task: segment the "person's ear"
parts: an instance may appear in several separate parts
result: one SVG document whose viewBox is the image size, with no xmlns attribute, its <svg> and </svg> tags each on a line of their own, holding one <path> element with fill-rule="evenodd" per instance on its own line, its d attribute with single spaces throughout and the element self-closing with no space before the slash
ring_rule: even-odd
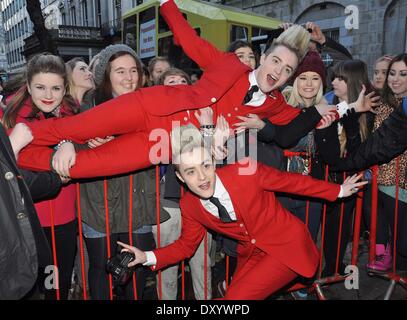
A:
<svg viewBox="0 0 407 320">
<path fill-rule="evenodd" d="M 178 171 L 175 171 L 175 173 L 179 180 L 183 183 L 185 183 L 185 181 L 182 177 Z"/>
</svg>

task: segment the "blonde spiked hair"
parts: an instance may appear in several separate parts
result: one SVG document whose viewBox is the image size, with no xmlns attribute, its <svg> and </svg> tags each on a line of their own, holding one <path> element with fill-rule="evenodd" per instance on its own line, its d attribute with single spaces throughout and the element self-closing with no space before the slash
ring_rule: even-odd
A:
<svg viewBox="0 0 407 320">
<path fill-rule="evenodd" d="M 181 126 L 174 128 L 171 132 L 172 163 L 176 166 L 177 171 L 180 161 L 180 155 L 186 152 L 189 152 L 196 148 L 204 147 L 204 141 L 202 136 L 199 130 L 192 124 Z"/>
<path fill-rule="evenodd" d="M 299 25 L 293 25 L 286 30 L 277 38 L 273 41 L 270 47 L 266 50 L 265 54 L 266 56 L 272 52 L 275 48 L 279 46 L 283 46 L 295 53 L 298 59 L 298 63 L 300 63 L 307 53 L 310 40 L 311 39 L 310 34 L 305 28 Z"/>
</svg>

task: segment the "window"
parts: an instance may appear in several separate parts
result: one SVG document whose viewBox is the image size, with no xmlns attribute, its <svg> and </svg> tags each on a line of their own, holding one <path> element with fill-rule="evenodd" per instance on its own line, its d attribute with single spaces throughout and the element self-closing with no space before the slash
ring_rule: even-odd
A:
<svg viewBox="0 0 407 320">
<path fill-rule="evenodd" d="M 193 70 L 199 69 L 198 65 L 193 61 L 185 54 L 180 46 L 175 46 L 173 40 L 173 35 L 161 38 L 158 41 L 158 55 L 168 57 L 168 58 L 172 65 L 183 70 L 187 72 L 187 73 Z M 199 28 L 195 28 L 197 33 L 199 36 L 201 32 Z"/>
<path fill-rule="evenodd" d="M 241 40 L 248 41 L 248 28 L 240 26 L 233 25 L 231 26 L 230 35 L 230 43 L 237 40 Z"/>
<path fill-rule="evenodd" d="M 115 19 L 119 19 L 121 16 L 121 0 L 115 0 Z"/>
<path fill-rule="evenodd" d="M 101 5 L 100 0 L 97 0 L 96 3 L 96 9 L 95 7 L 96 12 L 96 16 L 95 27 L 101 27 Z"/>
<path fill-rule="evenodd" d="M 139 17 L 139 49 L 139 55 L 141 59 L 153 57 L 157 54 L 156 41 L 156 22 L 155 7 L 150 7 L 144 11 L 140 12 Z"/>
<path fill-rule="evenodd" d="M 67 24 L 66 17 L 66 13 L 64 12 L 63 11 L 61 15 L 62 17 L 62 25 L 66 25 Z"/>
<path fill-rule="evenodd" d="M 336 29 L 324 30 L 323 32 L 325 36 L 329 37 L 335 41 L 335 42 L 339 42 L 340 35 L 340 31 L 339 28 L 334 28 Z"/>
<path fill-rule="evenodd" d="M 134 15 L 124 19 L 123 24 L 123 43 L 129 46 L 135 50 L 136 52 L 137 50 L 137 28 L 136 30 L 137 24 L 137 15 Z"/>
<path fill-rule="evenodd" d="M 254 50 L 256 55 L 260 56 L 265 50 L 267 44 L 268 36 L 271 30 L 256 27 L 252 27 L 252 33 L 251 44 Z"/>
<path fill-rule="evenodd" d="M 88 26 L 88 17 L 87 6 L 87 2 L 86 0 L 82 0 L 81 4 L 82 20 L 82 25 L 84 26 Z"/>
<path fill-rule="evenodd" d="M 71 24 L 72 26 L 76 26 L 76 21 L 75 6 L 71 6 L 70 9 L 70 14 Z"/>
</svg>

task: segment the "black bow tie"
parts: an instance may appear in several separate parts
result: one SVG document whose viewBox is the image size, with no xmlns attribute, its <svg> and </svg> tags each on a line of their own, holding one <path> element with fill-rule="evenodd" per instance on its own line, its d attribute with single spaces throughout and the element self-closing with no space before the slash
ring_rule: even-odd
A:
<svg viewBox="0 0 407 320">
<path fill-rule="evenodd" d="M 226 208 L 220 203 L 219 199 L 215 197 L 208 198 L 210 199 L 208 200 L 218 208 L 219 216 L 219 217 L 222 222 L 228 223 L 233 222 Z"/>
<path fill-rule="evenodd" d="M 254 93 L 259 91 L 259 87 L 256 85 L 252 85 L 254 86 L 251 86 L 247 93 L 245 97 L 244 96 L 243 104 L 246 104 L 251 101 L 252 98 Z"/>
</svg>

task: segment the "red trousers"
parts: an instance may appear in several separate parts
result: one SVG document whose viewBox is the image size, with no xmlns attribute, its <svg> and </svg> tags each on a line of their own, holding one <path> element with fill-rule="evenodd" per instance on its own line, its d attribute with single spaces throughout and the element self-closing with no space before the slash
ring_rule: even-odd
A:
<svg viewBox="0 0 407 320">
<path fill-rule="evenodd" d="M 76 116 L 59 119 L 50 119 L 29 124 L 33 134 L 34 139 L 31 145 L 38 151 L 41 146 L 55 145 L 65 139 L 84 144 L 87 140 L 97 137 L 103 138 L 109 135 L 116 135 L 115 139 L 97 148 L 78 151 L 76 163 L 70 170 L 70 177 L 77 178 L 107 176 L 129 172 L 145 168 L 158 162 L 150 152 L 157 142 L 152 138 L 158 131 L 158 135 L 166 133 L 167 137 L 161 141 L 160 147 L 170 156 L 169 143 L 169 134 L 174 124 L 183 125 L 192 122 L 198 126 L 196 119 L 189 116 L 185 110 L 203 108 L 211 105 L 224 95 L 242 75 L 247 72 L 248 68 L 238 61 L 235 55 L 226 55 L 214 64 L 206 69 L 204 75 L 194 86 L 160 86 L 142 89 L 113 99 Z M 19 156 L 19 165 L 24 168 L 34 170 L 50 170 L 51 152 L 48 148 L 43 151 L 45 155 L 41 156 L 39 162 L 29 148 Z"/>
<path fill-rule="evenodd" d="M 226 292 L 224 299 L 229 300 L 263 300 L 295 279 L 299 275 L 273 257 L 257 249 L 256 249 L 250 258 L 241 268 L 236 271 L 231 283 Z"/>
</svg>

